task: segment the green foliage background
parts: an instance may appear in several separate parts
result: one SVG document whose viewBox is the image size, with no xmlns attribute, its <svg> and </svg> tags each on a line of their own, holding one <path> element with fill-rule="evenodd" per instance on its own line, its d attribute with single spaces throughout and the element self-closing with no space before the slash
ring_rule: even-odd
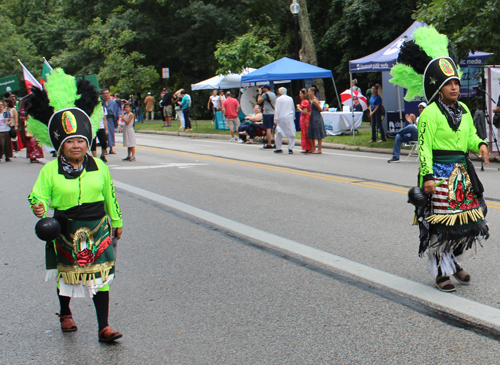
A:
<svg viewBox="0 0 500 365">
<path fill-rule="evenodd" d="M 0 42 L 2 53 L 0 60 L 0 77 L 16 74 L 22 80 L 22 71 L 17 62 L 18 57 L 28 67 L 35 77 L 40 77 L 43 56 L 55 67 L 63 67 L 65 71 L 78 77 L 87 74 L 98 74 L 101 86 L 124 95 L 152 92 L 157 99 L 164 82 L 160 75 L 162 67 L 169 67 L 171 78 L 167 81 L 171 91 L 183 88 L 189 91 L 192 84 L 229 70 L 237 72 L 244 67 L 259 67 L 282 57 L 295 58 L 294 20 L 289 10 L 290 0 L 190 0 L 182 1 L 160 0 L 0 0 Z M 374 52 L 387 44 L 404 31 L 416 18 L 436 26 L 438 30 L 447 34 L 456 44 L 459 55 L 464 55 L 469 49 L 495 52 L 500 46 L 496 29 L 500 14 L 499 1 L 483 0 L 436 0 L 432 1 L 402 0 L 306 0 L 318 59 L 318 66 L 333 70 L 340 91 L 348 87 L 348 61 Z M 192 92 L 196 117 L 207 118 L 206 103 L 208 92 Z M 369 81 L 380 81 L 380 73 L 356 74 L 363 89 Z M 327 103 L 334 104 L 335 95 L 331 83 L 325 82 Z"/>
</svg>

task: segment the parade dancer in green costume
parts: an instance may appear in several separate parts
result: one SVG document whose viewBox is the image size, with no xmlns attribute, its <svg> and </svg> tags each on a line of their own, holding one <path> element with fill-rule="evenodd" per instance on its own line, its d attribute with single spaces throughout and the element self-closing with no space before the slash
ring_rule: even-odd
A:
<svg viewBox="0 0 500 365">
<path fill-rule="evenodd" d="M 115 262 L 110 234 L 112 229 L 118 240 L 121 236 L 123 223 L 112 180 L 107 166 L 99 159 L 95 159 L 87 153 L 98 128 L 99 122 L 102 116 L 102 109 L 96 89 L 84 78 L 77 83 L 74 77 L 67 75 L 59 68 L 49 74 L 43 90 L 34 88 L 28 99 L 29 106 L 27 111 L 30 116 L 28 128 L 42 143 L 53 146 L 58 153 L 58 158 L 48 163 L 43 167 L 28 199 L 35 215 L 40 218 L 45 216 L 48 208 L 54 209 L 54 218 L 58 220 L 61 226 L 61 234 L 53 241 L 46 243 L 46 256 L 47 280 L 54 277 L 57 282 L 57 290 L 60 303 L 60 319 L 62 332 L 77 331 L 69 305 L 72 297 L 92 297 L 95 307 L 99 326 L 98 337 L 100 342 L 112 342 L 123 336 L 108 325 L 109 299 L 109 286 L 115 275 Z"/>
<path fill-rule="evenodd" d="M 460 73 L 457 67 L 457 58 L 447 37 L 438 33 L 433 27 L 423 27 L 414 31 L 412 39 L 402 44 L 396 65 L 391 70 L 391 82 L 408 89 L 405 99 L 409 101 L 418 96 L 425 96 L 429 105 L 421 114 L 418 125 L 418 144 L 420 163 L 419 184 L 429 196 L 428 204 L 416 208 L 415 222 L 420 227 L 420 239 L 419 256 L 428 255 L 428 270 L 436 277 L 436 286 L 440 291 L 451 292 L 457 290 L 449 277 L 453 275 L 460 284 L 469 284 L 472 278 L 463 268 L 459 260 L 474 251 L 476 243 L 488 237 L 488 226 L 485 220 L 487 210 L 483 194 L 483 187 L 468 156 L 468 150 L 478 152 L 488 165 L 488 145 L 477 134 L 470 112 L 466 105 L 458 101 L 460 94 Z"/>
</svg>

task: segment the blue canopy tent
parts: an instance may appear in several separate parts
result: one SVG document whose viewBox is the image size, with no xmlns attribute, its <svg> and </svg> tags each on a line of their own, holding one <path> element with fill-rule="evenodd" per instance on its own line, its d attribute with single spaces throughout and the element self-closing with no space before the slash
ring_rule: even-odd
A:
<svg viewBox="0 0 500 365">
<path fill-rule="evenodd" d="M 315 66 L 310 64 L 285 57 L 260 68 L 246 75 L 242 76 L 241 81 L 243 83 L 249 83 L 265 81 L 294 80 L 325 78 L 332 78 L 339 105 L 341 105 L 340 100 L 334 79 L 332 71 Z"/>
<path fill-rule="evenodd" d="M 409 28 L 391 43 L 379 50 L 369 55 L 362 58 L 350 61 L 349 64 L 351 84 L 352 84 L 352 73 L 378 72 L 382 72 L 383 76 L 383 89 L 389 91 L 389 96 L 384 90 L 384 99 L 387 98 L 389 102 L 392 101 L 388 98 L 396 99 L 393 86 L 388 83 L 389 77 L 389 71 L 396 62 L 401 44 L 405 41 L 412 38 L 413 31 L 418 28 L 429 26 L 423 22 L 419 22 L 415 21 Z M 463 68 L 482 66 L 492 53 L 476 52 L 474 53 L 469 53 L 468 57 L 460 60 L 460 67 Z M 402 119 L 402 113 L 400 97 L 401 93 L 399 86 L 397 88 L 397 97 L 398 107 L 400 114 L 400 122 Z M 396 106 L 389 106 L 385 105 L 387 110 L 396 108 Z"/>
</svg>

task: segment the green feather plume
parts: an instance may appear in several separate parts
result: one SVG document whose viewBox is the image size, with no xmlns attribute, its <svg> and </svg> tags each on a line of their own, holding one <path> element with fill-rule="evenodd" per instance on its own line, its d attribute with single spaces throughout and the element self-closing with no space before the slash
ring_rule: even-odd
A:
<svg viewBox="0 0 500 365">
<path fill-rule="evenodd" d="M 393 77 L 389 80 L 392 84 L 399 85 L 408 90 L 406 96 L 403 98 L 407 101 L 411 101 L 418 96 L 424 97 L 423 80 L 423 76 L 419 74 L 410 66 L 398 63 L 391 68 L 390 73 Z"/>
<path fill-rule="evenodd" d="M 432 26 L 428 27 L 422 27 L 414 30 L 413 34 L 413 38 L 416 44 L 419 45 L 426 54 L 433 59 L 441 57 L 445 57 L 449 56 L 448 47 L 448 39 L 446 35 L 441 34 Z"/>
<path fill-rule="evenodd" d="M 36 139 L 40 144 L 44 144 L 52 148 L 52 143 L 48 133 L 48 129 L 47 125 L 37 120 L 30 116 L 26 121 L 26 127 L 27 131 L 31 133 Z"/>
<path fill-rule="evenodd" d="M 100 100 L 99 102 L 94 109 L 93 113 L 90 117 L 92 125 L 93 137 L 94 139 L 96 135 L 99 128 L 100 122 L 103 116 L 102 106 Z"/>
<path fill-rule="evenodd" d="M 75 107 L 75 101 L 81 97 L 77 93 L 76 79 L 73 76 L 65 74 L 61 68 L 58 68 L 51 71 L 48 75 L 48 79 L 45 85 L 46 90 L 50 101 L 50 105 L 57 111 L 68 108 Z"/>
</svg>

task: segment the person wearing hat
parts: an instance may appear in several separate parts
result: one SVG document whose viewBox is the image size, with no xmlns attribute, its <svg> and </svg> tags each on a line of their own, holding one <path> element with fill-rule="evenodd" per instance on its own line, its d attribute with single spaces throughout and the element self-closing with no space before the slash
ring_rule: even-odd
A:
<svg viewBox="0 0 500 365">
<path fill-rule="evenodd" d="M 53 241 L 47 242 L 45 251 L 46 255 L 47 280 L 56 280 L 60 309 L 60 324 L 63 332 L 70 332 L 78 330 L 69 306 L 72 298 L 89 296 L 93 299 L 98 321 L 98 338 L 100 342 L 112 342 L 123 336 L 108 325 L 109 301 L 109 284 L 113 281 L 115 274 L 115 261 L 111 237 L 111 230 L 118 240 L 122 234 L 123 221 L 109 169 L 101 160 L 88 154 L 90 144 L 98 128 L 102 115 L 102 108 L 97 91 L 85 77 L 77 85 L 74 77 L 67 75 L 60 69 L 51 70 L 43 90 L 33 88 L 28 100 L 29 105 L 27 112 L 30 116 L 28 129 L 42 143 L 52 145 L 58 153 L 58 158 L 47 163 L 42 169 L 28 199 L 33 212 L 38 218 L 46 216 L 48 208 L 54 209 L 54 217 L 61 225 L 61 234 Z"/>
<path fill-rule="evenodd" d="M 477 152 L 488 165 L 488 144 L 477 136 L 470 111 L 464 103 L 458 101 L 460 94 L 460 75 L 457 66 L 457 58 L 447 37 L 438 33 L 433 27 L 423 27 L 415 30 L 412 39 L 402 44 L 396 65 L 391 70 L 392 82 L 409 90 L 405 98 L 408 102 L 418 96 L 425 96 L 428 105 L 420 116 L 418 124 L 418 149 L 420 162 L 419 185 L 429 197 L 424 205 L 416 207 L 414 223 L 419 225 L 420 233 L 419 256 L 427 255 L 429 272 L 435 277 L 435 284 L 438 289 L 445 292 L 457 291 L 451 279 L 452 275 L 459 284 L 470 284 L 472 280 L 470 274 L 465 271 L 460 261 L 464 257 L 463 253 L 474 253 L 477 244 L 489 237 L 489 230 L 485 218 L 487 210 L 483 194 L 483 187 L 467 154 L 468 149 Z"/>
<path fill-rule="evenodd" d="M 409 125 L 397 131 L 393 132 L 387 132 L 386 136 L 390 138 L 395 138 L 395 142 L 393 150 L 393 154 L 392 158 L 387 163 L 397 163 L 399 162 L 401 146 L 402 143 L 414 142 L 418 141 L 418 134 L 417 125 L 419 118 L 412 114 L 406 114 L 405 118 Z M 427 105 L 424 101 L 418 104 L 419 113 L 421 114 Z"/>
<path fill-rule="evenodd" d="M 148 116 L 150 116 L 152 122 L 154 119 L 154 109 L 156 101 L 151 92 L 148 92 L 148 95 L 145 97 L 144 102 L 145 106 L 146 116 L 145 120 L 148 121 Z"/>
</svg>

